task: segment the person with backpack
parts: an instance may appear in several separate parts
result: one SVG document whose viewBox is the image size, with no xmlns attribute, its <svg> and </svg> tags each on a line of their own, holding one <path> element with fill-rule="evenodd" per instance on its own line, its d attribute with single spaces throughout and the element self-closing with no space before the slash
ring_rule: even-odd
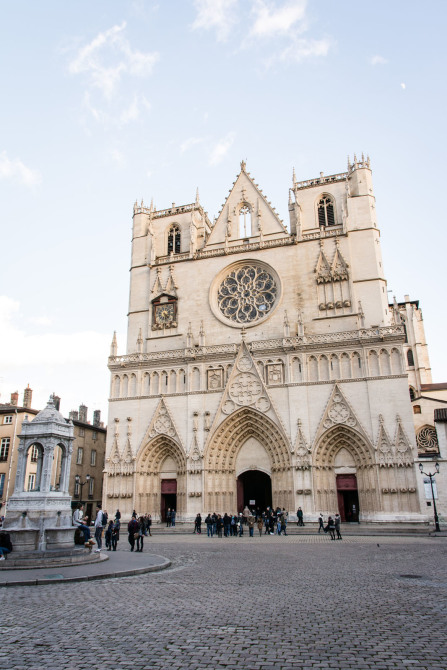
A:
<svg viewBox="0 0 447 670">
<path fill-rule="evenodd" d="M 7 554 L 12 552 L 13 548 L 10 537 L 9 533 L 4 531 L 0 531 L 0 560 L 5 560 Z"/>
</svg>

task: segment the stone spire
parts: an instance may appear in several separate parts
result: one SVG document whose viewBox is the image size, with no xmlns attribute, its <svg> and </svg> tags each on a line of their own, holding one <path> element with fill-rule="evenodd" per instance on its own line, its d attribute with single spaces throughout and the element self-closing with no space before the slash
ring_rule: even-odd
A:
<svg viewBox="0 0 447 670">
<path fill-rule="evenodd" d="M 110 356 L 116 356 L 117 354 L 117 344 L 116 331 L 114 331 L 112 341 L 111 343 Z"/>
</svg>

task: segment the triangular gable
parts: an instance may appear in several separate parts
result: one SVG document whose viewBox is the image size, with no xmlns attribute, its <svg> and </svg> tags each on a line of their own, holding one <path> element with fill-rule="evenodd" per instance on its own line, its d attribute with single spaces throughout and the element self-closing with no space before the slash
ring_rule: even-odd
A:
<svg viewBox="0 0 447 670">
<path fill-rule="evenodd" d="M 264 382 L 260 375 L 254 360 L 245 342 L 242 341 L 235 363 L 230 374 L 210 431 L 209 441 L 218 427 L 229 415 L 244 407 L 250 407 L 261 412 L 270 418 L 276 425 L 280 426 L 287 441 L 289 441 L 285 427 L 275 407 Z"/>
<path fill-rule="evenodd" d="M 258 237 L 276 235 L 288 235 L 288 231 L 271 204 L 264 195 L 245 168 L 246 163 L 242 162 L 240 171 L 224 203 L 206 243 L 206 247 L 213 245 L 221 245 L 226 244 L 249 237 Z M 244 205 L 249 207 L 251 218 L 251 229 L 250 234 L 241 234 L 239 227 L 239 218 L 240 210 Z"/>
<path fill-rule="evenodd" d="M 378 435 L 376 443 L 376 448 L 378 457 L 379 465 L 383 467 L 386 466 L 392 466 L 394 462 L 394 447 L 385 428 L 383 416 L 379 414 L 379 426 Z"/>
<path fill-rule="evenodd" d="M 175 280 L 173 266 L 169 266 L 169 274 L 164 290 L 164 292 L 170 296 L 175 297 L 177 297 L 177 291 L 176 293 L 177 286 Z"/>
<path fill-rule="evenodd" d="M 395 439 L 395 458 L 397 465 L 405 466 L 411 466 L 414 461 L 411 442 L 409 440 L 403 428 L 400 416 L 396 416 L 397 425 Z"/>
<path fill-rule="evenodd" d="M 348 269 L 348 265 L 344 259 L 339 249 L 338 238 L 336 241 L 336 249 L 332 263 L 331 268 L 331 272 L 333 281 L 338 281 L 347 280 L 349 277 Z"/>
<path fill-rule="evenodd" d="M 340 425 L 344 425 L 354 429 L 365 438 L 368 444 L 370 439 L 360 423 L 352 408 L 342 392 L 338 384 L 335 384 L 330 396 L 324 413 L 316 432 L 314 443 L 316 443 L 323 433 L 335 426 Z"/>
<path fill-rule="evenodd" d="M 308 445 L 302 429 L 302 423 L 300 418 L 297 421 L 298 428 L 294 445 L 292 449 L 292 453 L 295 453 L 296 465 L 299 468 L 305 469 L 311 466 L 311 450 Z"/>
<path fill-rule="evenodd" d="M 332 277 L 331 268 L 327 259 L 324 253 L 322 243 L 320 247 L 320 252 L 319 257 L 315 269 L 317 283 L 327 283 L 332 281 Z"/>
<path fill-rule="evenodd" d="M 148 443 L 152 439 L 159 435 L 165 435 L 177 442 L 177 444 L 183 448 L 183 444 L 178 432 L 171 414 L 163 397 L 159 402 L 150 422 L 147 430 L 140 444 L 140 449 Z"/>
</svg>

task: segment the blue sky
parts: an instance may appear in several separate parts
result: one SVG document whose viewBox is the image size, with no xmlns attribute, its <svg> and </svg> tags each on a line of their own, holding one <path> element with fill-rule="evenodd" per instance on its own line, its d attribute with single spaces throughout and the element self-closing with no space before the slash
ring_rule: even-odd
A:
<svg viewBox="0 0 447 670">
<path fill-rule="evenodd" d="M 421 300 L 435 381 L 447 380 L 443 335 L 446 314 L 438 296 L 443 287 L 444 250 L 442 185 L 445 150 L 446 3 L 402 1 L 372 3 L 290 0 L 55 1 L 24 1 L 3 2 L 0 29 L 0 68 L 2 100 L 0 107 L 0 213 L 3 246 L 0 296 L 0 402 L 29 383 L 35 392 L 33 406 L 41 407 L 53 389 L 61 396 L 63 414 L 83 403 L 106 414 L 109 383 L 107 359 L 113 329 L 118 331 L 119 352 L 124 353 L 133 201 L 153 201 L 160 208 L 194 201 L 196 188 L 211 218 L 217 214 L 238 171 L 241 158 L 286 223 L 288 190 L 294 166 L 298 180 L 345 171 L 347 154 L 370 154 L 386 275 L 391 295 Z"/>
</svg>

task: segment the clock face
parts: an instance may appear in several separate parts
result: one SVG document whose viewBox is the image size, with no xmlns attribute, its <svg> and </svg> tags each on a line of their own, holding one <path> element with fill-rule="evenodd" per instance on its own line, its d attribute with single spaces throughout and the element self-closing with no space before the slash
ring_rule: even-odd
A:
<svg viewBox="0 0 447 670">
<path fill-rule="evenodd" d="M 165 325 L 174 321 L 174 304 L 163 304 L 155 306 L 155 319 L 157 323 Z"/>
</svg>

